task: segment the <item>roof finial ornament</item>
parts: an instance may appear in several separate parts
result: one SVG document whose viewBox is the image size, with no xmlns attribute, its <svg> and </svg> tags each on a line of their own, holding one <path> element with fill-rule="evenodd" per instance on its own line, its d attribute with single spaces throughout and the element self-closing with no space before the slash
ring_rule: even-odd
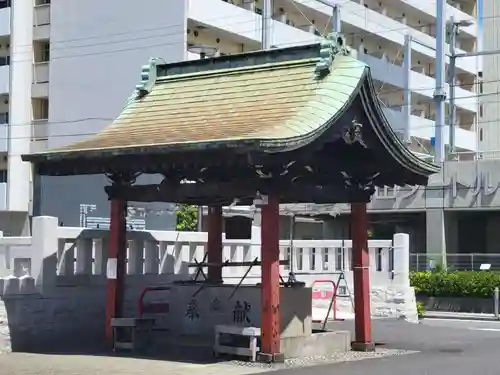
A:
<svg viewBox="0 0 500 375">
<path fill-rule="evenodd" d="M 157 66 L 162 64 L 166 64 L 165 60 L 161 58 L 150 58 L 148 64 L 142 66 L 141 73 L 141 81 L 136 87 L 137 97 L 141 98 L 150 93 L 156 82 L 157 76 Z"/>
<path fill-rule="evenodd" d="M 317 77 L 320 78 L 330 73 L 330 67 L 334 60 L 336 55 L 343 55 L 348 56 L 350 53 L 350 51 L 346 44 L 345 38 L 342 34 L 335 32 L 331 32 L 322 40 L 320 50 L 320 61 L 317 63 L 315 72 Z"/>
</svg>

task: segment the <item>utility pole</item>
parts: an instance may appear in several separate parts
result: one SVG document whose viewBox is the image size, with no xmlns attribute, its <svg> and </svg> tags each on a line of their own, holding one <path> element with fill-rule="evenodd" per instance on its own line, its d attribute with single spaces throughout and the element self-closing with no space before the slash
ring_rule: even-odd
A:
<svg viewBox="0 0 500 375">
<path fill-rule="evenodd" d="M 449 25 L 448 29 L 450 37 L 449 43 L 450 49 L 449 80 L 448 78 L 449 90 L 449 155 L 451 160 L 455 154 L 455 146 L 456 116 L 455 94 L 456 78 L 456 53 L 455 49 L 456 45 L 456 38 L 458 31 L 458 27 L 456 23 L 453 16 L 451 16 Z"/>
<path fill-rule="evenodd" d="M 404 54 L 404 61 L 403 65 L 404 71 L 404 99 L 403 108 L 404 120 L 403 137 L 403 141 L 407 144 L 411 143 L 410 134 L 411 105 L 411 94 L 410 85 L 412 53 L 412 36 L 408 34 L 405 35 Z"/>
<path fill-rule="evenodd" d="M 456 51 L 456 38 L 460 27 L 466 27 L 472 25 L 472 21 L 466 20 L 456 21 L 452 15 L 449 22 L 450 42 L 450 53 L 449 76 L 449 114 L 450 136 L 449 142 L 450 144 L 450 156 L 453 157 L 456 151 L 456 106 L 455 102 L 456 96 L 455 90 L 456 86 L 456 58 L 479 56 L 494 54 L 500 53 L 497 51 L 486 51 L 457 54 Z"/>
<path fill-rule="evenodd" d="M 436 12 L 437 16 L 436 25 L 436 85 L 434 93 L 434 100 L 436 104 L 435 139 L 435 152 L 434 161 L 437 163 L 443 163 L 445 154 L 444 134 L 445 124 L 445 103 L 446 99 L 445 82 L 445 45 L 446 27 L 445 16 L 446 2 L 443 0 L 440 1 L 436 1 Z"/>
<path fill-rule="evenodd" d="M 330 1 L 324 0 L 317 0 L 317 2 L 332 8 L 332 18 L 331 16 L 332 31 L 339 33 L 341 32 L 341 21 L 340 6 L 337 4 L 331 3 Z"/>
<path fill-rule="evenodd" d="M 272 45 L 272 25 L 273 17 L 272 19 L 273 13 L 273 0 L 262 0 L 263 5 L 262 8 L 262 36 L 261 49 L 266 50 L 270 49 Z"/>
</svg>

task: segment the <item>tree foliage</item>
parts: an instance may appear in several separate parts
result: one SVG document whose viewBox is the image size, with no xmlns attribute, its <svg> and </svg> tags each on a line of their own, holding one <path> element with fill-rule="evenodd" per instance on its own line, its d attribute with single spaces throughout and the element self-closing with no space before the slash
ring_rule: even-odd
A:
<svg viewBox="0 0 500 375">
<path fill-rule="evenodd" d="M 198 207 L 193 205 L 181 204 L 177 210 L 176 219 L 176 229 L 179 231 L 196 231 L 197 229 L 198 211 Z"/>
</svg>

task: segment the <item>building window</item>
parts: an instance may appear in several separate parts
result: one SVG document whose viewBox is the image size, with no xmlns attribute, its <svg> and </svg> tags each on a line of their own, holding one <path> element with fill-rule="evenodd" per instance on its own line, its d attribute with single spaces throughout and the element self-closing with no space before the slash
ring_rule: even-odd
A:
<svg viewBox="0 0 500 375">
<path fill-rule="evenodd" d="M 11 5 L 11 0 L 0 0 L 0 9 L 10 7 Z"/>
<path fill-rule="evenodd" d="M 1 113 L 0 111 L 0 124 L 8 124 L 9 122 L 9 113 L 7 112 Z"/>
<path fill-rule="evenodd" d="M 0 170 L 0 183 L 7 183 L 7 170 Z"/>
<path fill-rule="evenodd" d="M 10 56 L 0 56 L 0 66 L 6 66 L 10 65 Z"/>
<path fill-rule="evenodd" d="M 479 116 L 482 117 L 484 116 L 484 113 L 483 104 L 480 104 L 479 109 Z"/>
<path fill-rule="evenodd" d="M 482 142 L 483 140 L 483 128 L 480 128 L 479 131 L 479 141 Z"/>
<path fill-rule="evenodd" d="M 36 120 L 47 120 L 49 117 L 49 100 L 47 99 L 33 99 L 32 105 L 33 109 L 33 119 Z"/>
<path fill-rule="evenodd" d="M 37 6 L 49 4 L 51 3 L 51 0 L 35 0 L 35 5 Z"/>
<path fill-rule="evenodd" d="M 48 62 L 50 61 L 50 42 L 48 41 L 44 41 L 40 42 L 35 42 L 34 48 L 35 50 L 35 63 L 39 63 Z"/>
</svg>

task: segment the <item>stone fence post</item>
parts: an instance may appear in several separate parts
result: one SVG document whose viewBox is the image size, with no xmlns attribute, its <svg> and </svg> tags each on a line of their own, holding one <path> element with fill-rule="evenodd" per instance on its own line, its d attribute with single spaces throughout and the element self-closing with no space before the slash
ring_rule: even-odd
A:
<svg viewBox="0 0 500 375">
<path fill-rule="evenodd" d="M 410 255 L 409 249 L 410 243 L 409 234 L 401 233 L 396 233 L 393 238 L 393 244 L 394 264 L 394 274 L 393 283 L 397 285 L 405 286 L 409 286 L 409 253 Z"/>
<path fill-rule="evenodd" d="M 36 284 L 41 290 L 48 285 L 54 285 L 56 277 L 57 263 L 58 237 L 58 219 L 54 217 L 44 216 L 34 217 L 32 223 L 32 247 L 31 270 L 31 275 L 35 280 Z"/>
</svg>

